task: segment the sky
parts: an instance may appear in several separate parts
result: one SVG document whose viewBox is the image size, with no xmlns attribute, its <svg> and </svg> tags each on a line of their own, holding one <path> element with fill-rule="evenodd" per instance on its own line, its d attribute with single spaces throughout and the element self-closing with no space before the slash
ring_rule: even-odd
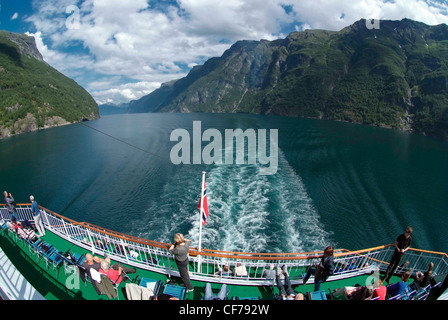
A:
<svg viewBox="0 0 448 320">
<path fill-rule="evenodd" d="M 316 29 L 339 30 L 363 18 L 397 20 L 407 18 L 433 25 L 448 23 L 448 1 L 434 0 L 214 0 L 11 0 L 0 0 L 0 29 L 34 36 L 38 48 L 46 62 L 85 88 L 98 103 L 125 103 L 148 94 L 165 82 L 184 77 L 194 65 L 202 64 L 210 58 L 220 56 L 237 40 L 272 40 L 286 37 L 290 32 Z"/>
</svg>

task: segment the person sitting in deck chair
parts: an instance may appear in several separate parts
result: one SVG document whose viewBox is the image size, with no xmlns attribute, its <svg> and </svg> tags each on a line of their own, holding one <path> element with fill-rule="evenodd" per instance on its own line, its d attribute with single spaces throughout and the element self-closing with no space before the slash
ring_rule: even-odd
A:
<svg viewBox="0 0 448 320">
<path fill-rule="evenodd" d="M 358 284 L 354 286 L 346 286 L 342 288 L 338 289 L 337 289 L 332 293 L 333 297 L 336 297 L 341 296 L 346 300 L 370 300 L 373 294 L 373 289 Z"/>
<path fill-rule="evenodd" d="M 412 288 L 418 291 L 423 288 L 427 287 L 430 283 L 430 281 L 432 277 L 432 274 L 434 265 L 433 261 L 428 264 L 428 269 L 424 274 L 420 271 L 417 272 L 415 276 L 414 282 L 411 284 Z"/>
<path fill-rule="evenodd" d="M 21 226 L 17 229 L 17 233 L 21 238 L 31 240 L 39 236 L 33 231 L 35 230 L 31 230 L 24 228 Z"/>
<path fill-rule="evenodd" d="M 241 277 L 247 277 L 248 275 L 245 265 L 242 265 L 241 262 L 237 262 L 237 264 L 235 268 L 234 267 L 234 272 L 236 276 Z"/>
<path fill-rule="evenodd" d="M 26 239 L 30 239 L 30 240 L 37 236 L 33 230 L 29 230 L 24 228 L 22 224 L 19 222 L 17 222 L 15 217 L 13 217 L 11 222 L 7 222 L 8 227 L 19 235 L 21 238 Z"/>
<path fill-rule="evenodd" d="M 91 254 L 90 253 L 86 253 L 85 255 L 85 259 L 81 266 L 90 274 L 90 268 L 93 268 L 98 271 L 101 269 L 101 262 L 108 259 L 109 264 L 110 264 L 110 260 L 109 258 L 103 259 L 96 256 L 95 257 Z"/>
<path fill-rule="evenodd" d="M 277 287 L 281 296 L 283 300 L 294 300 L 296 296 L 295 292 L 292 288 L 288 273 L 284 264 L 281 268 L 277 268 L 276 279 Z"/>
<path fill-rule="evenodd" d="M 215 272 L 215 275 L 220 276 L 229 277 L 227 276 L 232 276 L 232 271 L 230 269 L 228 264 L 227 263 L 222 266 L 222 269 L 219 265 L 218 261 L 216 261 L 217 268 L 217 272 Z"/>
<path fill-rule="evenodd" d="M 410 277 L 410 271 L 406 271 L 401 277 L 401 281 L 391 284 L 387 286 L 387 297 L 391 298 L 398 295 L 402 295 L 409 284 L 408 281 Z"/>
<path fill-rule="evenodd" d="M 121 283 L 122 280 L 126 281 L 128 279 L 127 273 L 136 273 L 136 269 L 134 268 L 130 268 L 123 266 L 118 263 L 113 264 L 115 265 L 110 266 L 110 261 L 109 263 L 106 259 L 102 261 L 101 262 L 101 267 L 99 271 L 99 272 L 108 276 L 110 280 L 117 284 L 117 285 Z"/>
<path fill-rule="evenodd" d="M 262 277 L 268 280 L 273 280 L 276 278 L 277 272 L 273 269 L 275 268 L 274 264 L 267 264 L 265 268 L 262 273 Z"/>
<path fill-rule="evenodd" d="M 211 284 L 207 282 L 205 286 L 205 291 L 204 295 L 203 300 L 226 300 L 229 292 L 229 290 L 227 286 L 227 284 L 223 284 L 220 290 L 217 295 L 213 293 L 211 286 Z"/>
</svg>

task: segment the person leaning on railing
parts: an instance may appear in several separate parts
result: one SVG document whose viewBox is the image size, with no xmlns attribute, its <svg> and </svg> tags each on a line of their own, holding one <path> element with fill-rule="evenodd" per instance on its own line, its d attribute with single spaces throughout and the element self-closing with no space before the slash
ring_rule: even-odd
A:
<svg viewBox="0 0 448 320">
<path fill-rule="evenodd" d="M 174 244 L 170 246 L 169 251 L 173 254 L 182 280 L 188 292 L 192 291 L 193 287 L 190 280 L 188 269 L 188 255 L 189 247 L 192 241 L 184 238 L 183 234 L 177 233 L 174 237 Z"/>
<path fill-rule="evenodd" d="M 334 262 L 333 251 L 333 247 L 329 246 L 324 250 L 324 254 L 322 257 L 320 262 L 316 268 L 309 268 L 303 280 L 303 284 L 305 285 L 310 276 L 314 274 L 314 284 L 315 288 L 314 291 L 319 291 L 321 283 L 325 282 L 329 276 L 333 274 L 335 265 Z"/>
</svg>

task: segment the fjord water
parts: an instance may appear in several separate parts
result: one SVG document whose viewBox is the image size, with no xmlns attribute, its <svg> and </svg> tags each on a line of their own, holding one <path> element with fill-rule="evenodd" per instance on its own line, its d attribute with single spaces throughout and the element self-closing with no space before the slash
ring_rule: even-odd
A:
<svg viewBox="0 0 448 320">
<path fill-rule="evenodd" d="M 354 250 L 390 243 L 409 225 L 414 228 L 413 247 L 448 252 L 448 143 L 438 139 L 382 128 L 321 120 L 238 114 L 126 114 L 109 116 L 86 123 L 97 130 L 78 124 L 19 135 L 0 142 L 1 164 L 0 178 L 2 189 L 12 193 L 17 203 L 29 202 L 28 197 L 32 193 L 42 206 L 80 222 L 85 221 L 109 229 L 162 242 L 171 242 L 176 231 L 184 233 L 198 245 L 198 206 L 202 171 L 206 171 L 207 192 L 210 216 L 203 230 L 203 248 L 237 251 L 266 252 L 292 252 L 321 250 L 327 245 Z M 260 164 L 206 164 L 175 165 L 170 162 L 170 150 L 177 142 L 170 141 L 170 133 L 179 127 L 192 132 L 193 121 L 201 121 L 202 129 L 215 128 L 224 134 L 224 129 L 278 129 L 279 161 L 278 172 L 273 175 L 259 175 Z"/>
</svg>

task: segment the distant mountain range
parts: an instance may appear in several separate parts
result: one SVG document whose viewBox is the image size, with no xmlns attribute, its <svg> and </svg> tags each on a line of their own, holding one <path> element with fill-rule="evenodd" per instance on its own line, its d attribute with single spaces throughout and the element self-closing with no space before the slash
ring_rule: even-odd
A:
<svg viewBox="0 0 448 320">
<path fill-rule="evenodd" d="M 0 31 L 0 139 L 16 134 L 33 131 L 43 128 L 99 118 L 99 112 L 97 104 L 88 92 L 76 83 L 47 64 L 42 57 L 36 46 L 34 38 L 23 34 L 12 33 L 5 31 Z"/>
<path fill-rule="evenodd" d="M 368 28 L 364 19 L 339 31 L 311 30 L 292 33 L 284 39 L 272 41 L 238 41 L 220 57 L 210 59 L 200 66 L 194 67 L 185 78 L 163 84 L 160 88 L 145 96 L 128 104 L 128 112 L 214 112 L 267 114 L 331 119 L 407 130 L 448 139 L 448 28 L 445 24 L 433 26 L 405 19 L 400 21 L 380 21 L 379 29 Z"/>
</svg>

